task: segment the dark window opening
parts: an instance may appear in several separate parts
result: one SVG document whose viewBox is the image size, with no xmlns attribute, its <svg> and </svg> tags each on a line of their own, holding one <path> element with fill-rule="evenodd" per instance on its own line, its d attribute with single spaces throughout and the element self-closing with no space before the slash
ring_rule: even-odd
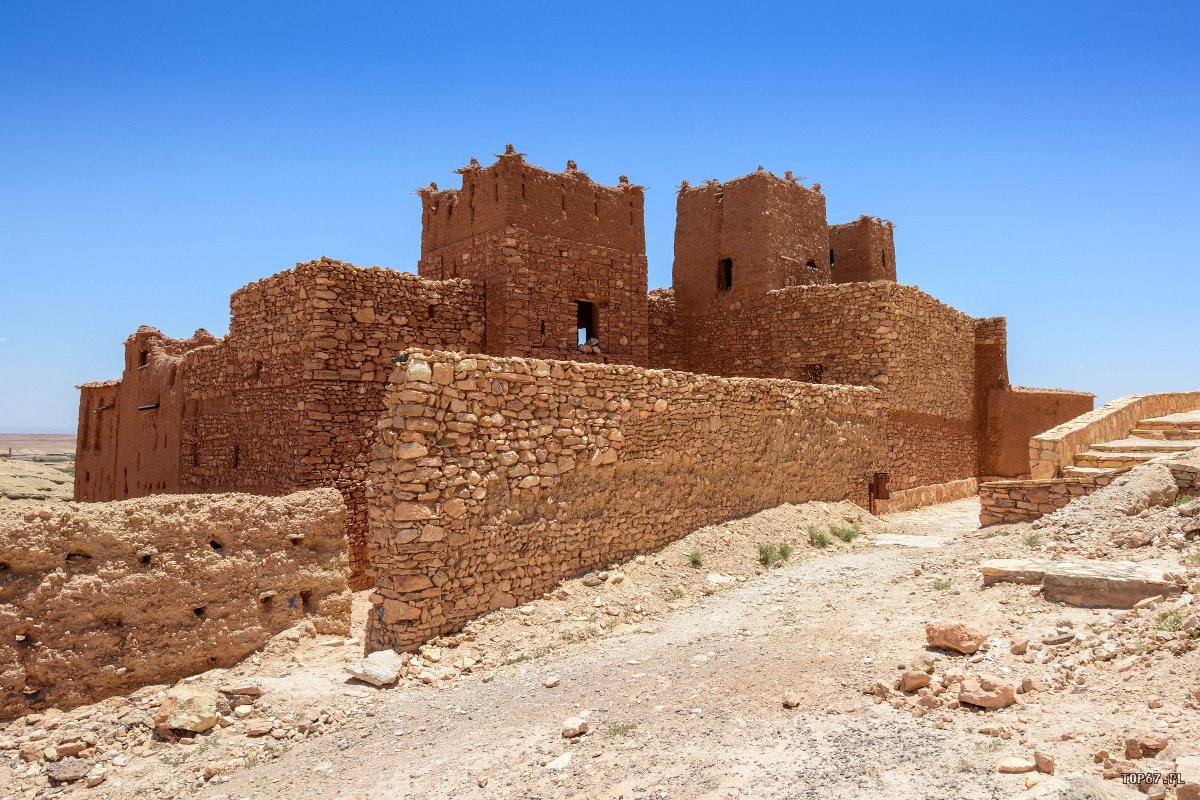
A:
<svg viewBox="0 0 1200 800">
<path fill-rule="evenodd" d="M 886 268 L 887 266 L 887 256 L 886 252 L 882 252 L 884 253 L 881 253 L 881 260 L 882 266 Z"/>
<path fill-rule="evenodd" d="M 721 292 L 731 290 L 733 278 L 733 262 L 732 258 L 722 258 L 719 260 L 718 279 L 718 288 Z"/>
<path fill-rule="evenodd" d="M 262 374 L 263 366 L 263 361 L 256 361 L 254 367 L 254 378 L 260 378 Z"/>
<path fill-rule="evenodd" d="M 588 301 L 576 301 L 577 311 L 577 322 L 578 344 L 582 345 L 590 343 L 595 343 L 598 339 L 596 304 Z"/>
<path fill-rule="evenodd" d="M 306 615 L 312 615 L 316 613 L 317 609 L 317 605 L 313 599 L 310 592 L 306 591 L 299 592 L 301 603 L 301 608 Z"/>
<path fill-rule="evenodd" d="M 223 544 L 217 540 L 214 539 L 209 542 L 211 549 L 220 551 L 219 550 L 223 549 Z"/>
<path fill-rule="evenodd" d="M 543 336 L 547 335 L 546 334 L 546 325 L 544 321 L 543 320 L 540 324 L 540 334 Z"/>
<path fill-rule="evenodd" d="M 812 383 L 824 383 L 824 366 L 821 364 L 811 364 L 805 366 L 805 377 L 807 382 Z"/>
<path fill-rule="evenodd" d="M 77 551 L 72 551 L 66 557 L 66 561 L 71 562 L 91 559 L 90 555 L 86 553 Z"/>
<path fill-rule="evenodd" d="M 806 261 L 806 265 L 809 269 L 816 270 L 816 265 L 815 260 L 810 259 Z"/>
<path fill-rule="evenodd" d="M 193 614 L 197 617 L 203 618 L 205 614 L 206 610 L 206 606 L 201 606 L 193 608 Z"/>
<path fill-rule="evenodd" d="M 836 260 L 835 262 L 835 257 L 834 250 L 830 248 L 829 255 L 829 260 L 831 268 L 835 266 Z"/>
<path fill-rule="evenodd" d="M 564 213 L 566 211 L 565 190 L 560 195 L 560 199 L 561 209 Z"/>
<path fill-rule="evenodd" d="M 232 467 L 236 469 L 240 466 L 240 445 L 235 445 L 233 451 Z"/>
<path fill-rule="evenodd" d="M 148 365 L 149 355 L 149 351 L 145 350 L 139 351 L 139 368 L 144 367 Z"/>
<path fill-rule="evenodd" d="M 198 444 L 194 442 L 190 445 L 191 455 L 191 463 L 192 467 L 199 467 L 199 459 Z"/>
</svg>

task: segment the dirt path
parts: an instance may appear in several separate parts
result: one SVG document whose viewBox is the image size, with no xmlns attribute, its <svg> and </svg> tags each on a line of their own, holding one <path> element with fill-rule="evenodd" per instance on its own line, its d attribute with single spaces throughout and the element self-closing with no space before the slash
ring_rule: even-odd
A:
<svg viewBox="0 0 1200 800">
<path fill-rule="evenodd" d="M 791 564 L 669 615 L 648 632 L 619 635 L 446 684 L 375 694 L 374 717 L 351 735 L 295 749 L 261 770 L 240 773 L 227 784 L 200 793 L 211 798 L 278 796 L 480 798 L 566 797 L 663 798 L 790 797 L 801 798 L 1006 797 L 1025 786 L 1022 777 L 996 774 L 993 764 L 1003 755 L 1022 751 L 1016 744 L 953 728 L 942 730 L 888 705 L 865 703 L 861 687 L 922 643 L 924 622 L 944 609 L 945 595 L 917 590 L 909 577 L 931 550 L 901 542 Z M 960 535 L 975 528 L 977 504 L 967 501 L 897 516 L 891 520 L 900 538 L 923 535 L 939 542 L 941 555 L 967 548 Z M 562 721 L 576 715 L 587 718 L 592 732 L 574 743 L 561 737 Z M 802 705 L 790 711 L 779 703 L 784 688 L 800 692 Z M 982 605 L 974 593 L 959 603 Z"/>
<path fill-rule="evenodd" d="M 193 796 L 225 800 L 284 797 L 557 798 L 1008 798 L 1025 790 L 1027 776 L 997 773 L 1000 758 L 1049 750 L 1063 771 L 1099 772 L 1090 757 L 1100 747 L 1119 750 L 1126 730 L 1156 728 L 1176 742 L 1198 740 L 1193 714 L 1181 706 L 1182 687 L 1195 660 L 1159 659 L 1136 682 L 1103 666 L 1086 681 L 1069 684 L 1059 678 L 1060 664 L 1009 654 L 1008 639 L 1021 634 L 1036 642 L 1056 625 L 1096 626 L 1112 613 L 1047 604 L 1023 586 L 979 588 L 978 559 L 1030 553 L 1026 526 L 977 529 L 978 502 L 969 500 L 861 522 L 866 534 L 848 543 L 800 547 L 794 557 L 769 570 L 756 562 L 754 542 L 799 539 L 807 510 L 783 508 L 700 532 L 675 545 L 622 566 L 622 580 L 589 587 L 570 580 L 557 595 L 485 618 L 426 654 L 444 664 L 469 652 L 481 663 L 454 678 L 379 690 L 347 679 L 343 669 L 361 650 L 356 642 L 280 641 L 236 670 L 200 678 L 212 681 L 249 677 L 263 686 L 264 713 L 284 727 L 329 718 L 320 736 L 247 739 L 236 725 L 183 746 L 148 741 L 94 789 L 68 788 L 88 797 Z M 1048 689 L 1021 695 L 1019 704 L 1000 711 L 916 710 L 898 699 L 877 703 L 862 690 L 873 682 L 895 680 L 897 667 L 919 655 L 933 655 L 939 673 L 978 667 Z M 972 658 L 925 650 L 924 624 L 942 617 L 985 626 L 993 645 Z M 588 735 L 570 741 L 562 736 L 563 721 L 576 715 L 589 722 Z M 1109 797 L 1142 797 L 1107 780 Z M 703 549 L 704 567 L 687 567 L 686 554 Z M 783 708 L 784 689 L 798 694 L 798 708 Z M 1168 698 L 1151 711 L 1147 695 Z"/>
</svg>

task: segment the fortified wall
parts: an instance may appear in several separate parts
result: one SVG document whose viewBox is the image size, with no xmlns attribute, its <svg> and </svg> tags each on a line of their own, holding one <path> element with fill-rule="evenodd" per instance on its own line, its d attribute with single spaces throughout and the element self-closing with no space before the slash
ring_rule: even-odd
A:
<svg viewBox="0 0 1200 800">
<path fill-rule="evenodd" d="M 512 606 L 539 596 L 567 576 L 661 545 L 705 525 L 789 502 L 821 498 L 867 503 L 869 477 L 887 462 L 884 403 L 878 387 L 820 386 L 784 380 L 732 378 L 622 366 L 414 351 L 393 377 L 379 425 L 370 485 L 371 562 L 376 576 L 367 648 L 412 647 L 492 609 Z"/>
<path fill-rule="evenodd" d="M 471 160 L 457 189 L 421 188 L 422 238 L 418 275 L 321 259 L 255 282 L 232 295 L 230 333 L 219 341 L 200 330 L 189 340 L 174 340 L 142 327 L 127 342 L 123 379 L 81 386 L 76 500 L 101 501 L 164 492 L 240 491 L 271 495 L 331 485 L 346 498 L 352 586 L 370 586 L 373 561 L 389 551 L 368 544 L 366 478 L 372 470 L 372 447 L 394 359 L 411 350 L 615 365 L 628 369 L 606 392 L 639 391 L 646 369 L 691 373 L 699 385 L 718 378 L 787 379 L 787 395 L 867 390 L 884 411 L 869 470 L 862 464 L 835 476 L 833 485 L 812 484 L 805 500 L 847 496 L 863 501 L 874 472 L 890 473 L 894 490 L 930 489 L 916 496 L 947 497 L 981 477 L 1022 477 L 1028 437 L 1091 408 L 1091 395 L 1011 388 L 1008 381 L 1003 318 L 976 320 L 898 282 L 892 224 L 872 216 L 831 227 L 820 187 L 762 170 L 728 181 L 680 188 L 672 288 L 647 291 L 642 188 L 622 177 L 615 186 L 600 185 L 570 162 L 562 173 L 535 167 L 510 146 L 488 167 Z M 739 395 L 745 414 L 770 418 L 782 396 L 766 388 Z M 720 456 L 750 466 L 767 455 L 752 444 Z M 709 419 L 736 425 L 686 392 L 666 401 L 704 408 Z M 710 514 L 743 513 L 754 503 L 739 503 Z M 412 486 L 434 478 L 424 467 Z M 615 372 L 579 373 L 608 381 Z M 494 392 L 504 391 L 504 379 L 492 378 Z M 599 409 L 583 408 L 583 425 Z"/>
</svg>

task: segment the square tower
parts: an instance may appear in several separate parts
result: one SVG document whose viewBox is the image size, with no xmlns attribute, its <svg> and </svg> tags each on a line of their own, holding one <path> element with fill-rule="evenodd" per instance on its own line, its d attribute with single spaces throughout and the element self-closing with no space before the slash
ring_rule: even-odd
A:
<svg viewBox="0 0 1200 800">
<path fill-rule="evenodd" d="M 829 226 L 830 261 L 833 283 L 847 283 L 883 280 L 895 282 L 897 278 L 895 251 L 892 222 L 864 215 L 852 222 Z"/>
<path fill-rule="evenodd" d="M 439 190 L 435 184 L 417 191 L 422 200 L 422 255 L 418 269 L 420 276 L 433 279 L 465 278 L 484 283 L 486 296 L 485 350 L 488 354 L 642 364 L 647 359 L 647 263 L 645 252 L 643 189 L 622 176 L 618 186 L 599 185 L 569 161 L 565 172 L 552 172 L 530 164 L 509 145 L 493 165 L 484 168 L 475 160 L 457 172 L 463 176 L 461 189 Z"/>
<path fill-rule="evenodd" d="M 744 300 L 781 287 L 830 283 L 828 232 L 825 199 L 818 186 L 805 188 L 788 172 L 782 179 L 762 169 L 722 184 L 714 180 L 694 188 L 684 182 L 678 194 L 673 283 L 681 315 L 704 314 L 710 308 Z"/>
</svg>

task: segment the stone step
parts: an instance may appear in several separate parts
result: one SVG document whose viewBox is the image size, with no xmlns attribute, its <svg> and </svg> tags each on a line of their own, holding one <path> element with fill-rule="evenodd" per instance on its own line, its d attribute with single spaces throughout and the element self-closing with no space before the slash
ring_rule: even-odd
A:
<svg viewBox="0 0 1200 800">
<path fill-rule="evenodd" d="M 1074 455 L 1074 466 L 1081 467 L 1091 467 L 1114 468 L 1134 466 L 1149 461 L 1162 455 L 1161 453 L 1147 452 L 1122 452 L 1118 453 L 1090 450 Z"/>
<path fill-rule="evenodd" d="M 1181 593 L 1182 587 L 1168 578 L 1164 570 L 1127 561 L 1000 559 L 981 562 L 980 567 L 985 587 L 1000 582 L 1043 585 L 1043 596 L 1050 600 L 1080 607 L 1101 608 L 1130 608 L 1143 599 L 1160 595 L 1167 598 Z"/>
<path fill-rule="evenodd" d="M 1200 429 L 1200 409 L 1140 420 L 1137 424 L 1137 429 L 1160 430 L 1166 430 L 1187 428 L 1194 429 Z"/>
<path fill-rule="evenodd" d="M 1200 439 L 1200 428 L 1173 428 L 1156 430 L 1150 429 L 1137 428 L 1130 432 L 1130 436 L 1142 439 L 1157 440 Z"/>
<path fill-rule="evenodd" d="M 1096 467 L 1067 466 L 1062 469 L 1062 473 L 1063 477 L 1095 477 L 1100 475 L 1104 475 L 1116 472 L 1115 469 Z"/>
<path fill-rule="evenodd" d="M 1161 440 L 1130 437 L 1124 439 L 1092 444 L 1090 450 L 1105 452 L 1183 452 L 1200 447 L 1200 438 L 1194 439 L 1185 439 Z"/>
</svg>

